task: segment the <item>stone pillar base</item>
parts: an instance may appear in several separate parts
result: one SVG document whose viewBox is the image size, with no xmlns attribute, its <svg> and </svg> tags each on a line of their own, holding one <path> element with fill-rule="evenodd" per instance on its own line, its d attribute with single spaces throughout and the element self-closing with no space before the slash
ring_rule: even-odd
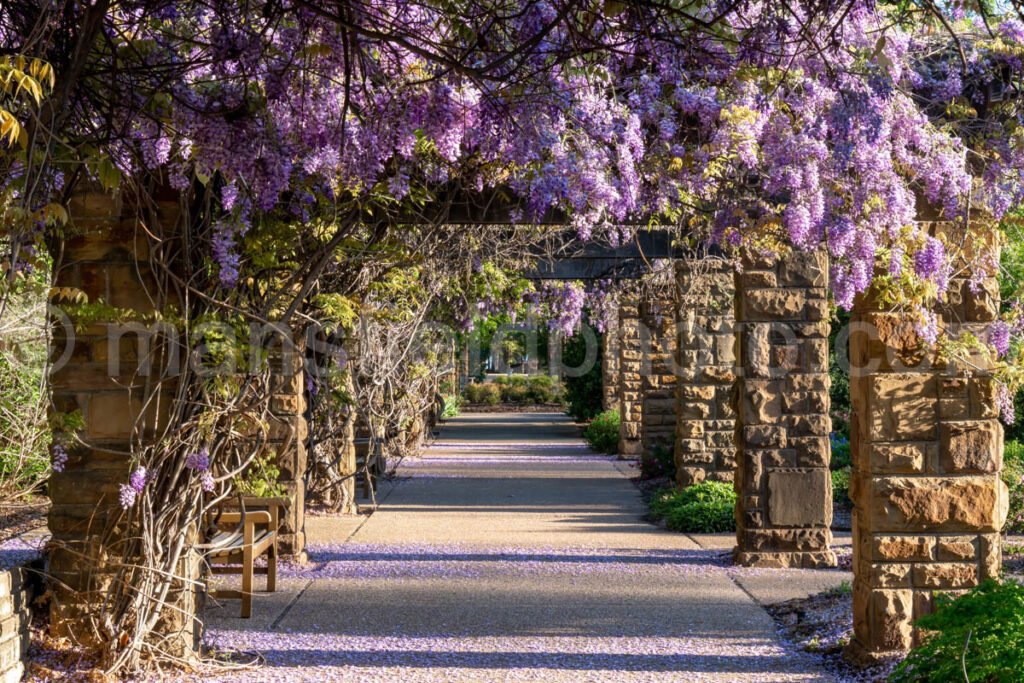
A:
<svg viewBox="0 0 1024 683">
<path fill-rule="evenodd" d="M 759 552 L 741 551 L 737 549 L 734 553 L 734 563 L 740 566 L 758 568 L 801 568 L 805 569 L 822 568 L 829 568 L 837 566 L 837 557 L 832 550 L 804 552 Z"/>
<path fill-rule="evenodd" d="M 858 668 L 864 668 L 873 667 L 896 660 L 902 660 L 906 655 L 906 651 L 902 650 L 884 651 L 871 651 L 867 649 L 854 638 L 843 648 L 843 656 L 846 661 Z"/>
</svg>

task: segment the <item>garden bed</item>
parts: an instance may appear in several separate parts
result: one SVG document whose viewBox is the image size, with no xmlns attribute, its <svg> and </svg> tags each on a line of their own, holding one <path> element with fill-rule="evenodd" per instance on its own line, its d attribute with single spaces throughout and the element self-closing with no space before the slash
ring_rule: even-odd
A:
<svg viewBox="0 0 1024 683">
<path fill-rule="evenodd" d="M 846 683 L 872 683 L 885 680 L 901 658 L 897 657 L 868 668 L 860 669 L 853 666 L 844 657 L 843 650 L 852 637 L 852 593 L 848 584 L 844 583 L 841 587 L 801 599 L 792 600 L 764 607 L 775 620 L 782 637 L 795 649 L 818 656 L 822 667 L 839 681 Z"/>
<path fill-rule="evenodd" d="M 896 657 L 869 668 L 858 669 L 844 659 L 843 649 L 853 636 L 852 593 L 849 585 L 845 583 L 839 588 L 805 598 L 765 606 L 776 622 L 780 633 L 795 649 L 817 655 L 823 667 L 838 680 L 847 683 L 872 683 L 885 680 L 902 658 Z M 1024 537 L 1013 536 L 1005 540 L 1004 577 L 1024 582 Z"/>
<path fill-rule="evenodd" d="M 564 413 L 564 405 L 554 403 L 542 404 L 500 403 L 495 405 L 483 404 L 465 404 L 460 408 L 460 412 L 465 413 L 502 413 L 507 412 L 530 413 Z"/>
</svg>

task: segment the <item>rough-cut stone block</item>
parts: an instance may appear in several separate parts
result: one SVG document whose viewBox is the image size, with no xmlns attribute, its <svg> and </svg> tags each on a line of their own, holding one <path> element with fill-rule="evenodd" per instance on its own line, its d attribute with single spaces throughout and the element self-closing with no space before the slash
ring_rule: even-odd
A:
<svg viewBox="0 0 1024 683">
<path fill-rule="evenodd" d="M 706 477 L 706 469 L 699 467 L 682 467 L 677 469 L 677 483 L 682 487 L 686 487 L 702 483 Z"/>
<path fill-rule="evenodd" d="M 827 286 L 828 270 L 828 260 L 826 254 L 820 250 L 811 252 L 793 252 L 780 261 L 778 268 L 778 282 L 780 286 L 797 287 L 820 288 Z"/>
<path fill-rule="evenodd" d="M 1002 464 L 1002 451 L 1003 431 L 1001 425 L 991 419 L 965 422 L 944 422 L 941 426 L 941 463 L 944 473 L 994 473 L 1000 471 Z"/>
<path fill-rule="evenodd" d="M 906 589 L 900 590 L 874 590 L 871 595 L 872 602 L 871 639 L 876 647 L 872 649 L 887 651 L 908 649 L 912 642 L 913 591 Z"/>
<path fill-rule="evenodd" d="M 934 461 L 934 453 L 938 450 L 933 443 L 919 444 L 901 444 L 876 444 L 871 446 L 870 457 L 871 468 L 874 473 L 881 474 L 900 474 L 923 473 Z"/>
<path fill-rule="evenodd" d="M 870 566 L 869 583 L 873 588 L 910 588 L 912 585 L 911 573 L 912 565 L 906 564 L 873 564 Z"/>
<path fill-rule="evenodd" d="M 1001 574 L 1002 556 L 1001 544 L 1002 540 L 999 534 L 984 535 L 979 537 L 979 541 L 980 569 L 981 573 L 980 578 L 984 579 L 997 577 Z"/>
<path fill-rule="evenodd" d="M 796 450 L 797 463 L 798 467 L 817 467 L 828 468 L 831 457 L 831 448 L 829 438 L 825 436 L 813 436 L 811 437 L 801 437 L 790 439 L 789 444 Z"/>
<path fill-rule="evenodd" d="M 978 568 L 976 564 L 958 563 L 936 563 L 918 565 L 914 566 L 913 575 L 913 582 L 916 587 L 935 589 L 952 589 L 970 587 L 978 584 Z"/>
<path fill-rule="evenodd" d="M 999 531 L 1006 516 L 1007 503 L 1004 484 L 993 477 L 974 476 L 951 478 L 923 477 L 907 478 L 903 477 L 875 478 L 871 481 L 872 493 L 869 512 L 872 527 L 875 532 L 954 531 Z"/>
<path fill-rule="evenodd" d="M 751 289 L 746 291 L 743 298 L 744 312 L 744 321 L 804 320 L 808 302 L 806 290 L 796 289 Z"/>
<path fill-rule="evenodd" d="M 960 536 L 958 537 L 940 537 L 938 540 L 938 548 L 937 559 L 944 562 L 953 561 L 964 561 L 976 559 L 978 553 L 975 536 Z"/>
<path fill-rule="evenodd" d="M 775 422 L 782 411 L 782 401 L 781 382 L 776 380 L 756 380 L 752 379 L 744 382 L 743 411 L 742 419 L 744 424 L 751 425 L 765 424 Z"/>
<path fill-rule="evenodd" d="M 935 439 L 938 413 L 937 384 L 933 375 L 904 374 L 900 375 L 876 375 L 872 377 L 870 397 L 871 433 L 889 435 L 888 441 L 926 441 Z"/>
<path fill-rule="evenodd" d="M 930 561 L 935 559 L 935 538 L 928 536 L 876 536 L 873 540 L 873 559 L 877 561 L 895 562 Z"/>
<path fill-rule="evenodd" d="M 765 425 L 746 426 L 743 433 L 744 441 L 749 447 L 756 448 L 786 448 L 787 444 L 787 435 L 784 427 L 776 427 Z"/>
</svg>

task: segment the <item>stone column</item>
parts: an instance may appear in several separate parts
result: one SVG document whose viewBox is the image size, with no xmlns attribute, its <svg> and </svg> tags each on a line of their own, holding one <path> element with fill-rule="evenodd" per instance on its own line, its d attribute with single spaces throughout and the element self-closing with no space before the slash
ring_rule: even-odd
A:
<svg viewBox="0 0 1024 683">
<path fill-rule="evenodd" d="M 305 477 L 308 455 L 307 451 L 308 431 L 303 363 L 304 355 L 288 337 L 281 354 L 271 357 L 272 383 L 273 392 L 270 405 L 271 427 L 266 448 L 276 454 L 276 462 L 280 473 L 278 480 L 289 500 L 288 510 L 283 513 L 279 534 L 279 553 L 293 556 L 297 561 L 305 561 L 304 511 L 305 507 Z"/>
<path fill-rule="evenodd" d="M 851 424 L 854 557 L 854 640 L 848 652 L 856 659 L 870 659 L 877 653 L 908 649 L 916 641 L 912 622 L 932 610 L 934 592 L 959 592 L 999 573 L 1001 563 L 1000 530 L 1007 515 L 1007 491 L 999 475 L 1002 466 L 1003 440 L 989 358 L 980 355 L 964 366 L 945 365 L 922 346 L 911 321 L 897 314 L 883 312 L 866 296 L 859 301 L 851 323 L 850 341 L 852 418 Z M 964 330 L 986 339 L 984 328 L 998 313 L 998 285 L 990 279 L 975 294 L 962 277 L 952 282 L 947 303 L 938 312 L 952 337 Z M 960 262 L 953 272 L 964 272 Z"/>
<path fill-rule="evenodd" d="M 673 446 L 676 419 L 675 378 L 674 368 L 676 348 L 675 306 L 671 295 L 663 296 L 651 295 L 643 299 L 639 308 L 643 357 L 641 371 L 641 399 L 642 403 L 641 426 L 641 456 L 644 461 L 652 461 L 659 449 L 669 452 Z"/>
<path fill-rule="evenodd" d="M 602 410 L 617 410 L 619 406 L 619 359 L 620 361 L 618 313 L 607 322 L 607 327 L 602 336 Z"/>
<path fill-rule="evenodd" d="M 116 322 L 112 311 L 103 319 L 76 328 L 74 310 L 68 319 L 54 318 L 53 365 L 51 371 L 52 419 L 56 425 L 82 421 L 76 432 L 83 443 L 69 448 L 69 458 L 62 472 L 54 472 L 49 481 L 50 510 L 47 523 L 52 537 L 47 569 L 51 593 L 51 628 L 56 635 L 70 635 L 87 644 L 91 638 L 90 616 L 101 603 L 117 569 L 107 559 L 127 531 L 121 527 L 106 535 L 115 518 L 120 517 L 119 486 L 129 480 L 131 444 L 152 445 L 165 424 L 175 391 L 176 370 L 165 363 L 180 342 L 169 324 L 159 333 L 141 322 Z M 88 191 L 75 194 L 68 203 L 71 220 L 54 276 L 54 287 L 77 289 L 86 294 L 90 305 L 118 309 L 118 319 L 141 320 L 143 315 L 167 311 L 181 303 L 166 294 L 174 289 L 158 287 L 158 272 L 151 266 L 150 235 L 163 236 L 171 244 L 178 217 L 177 196 L 157 197 L 155 212 L 139 212 L 136 207 L 124 205 L 120 196 Z M 195 593 L 185 581 L 172 589 L 170 601 L 177 609 L 167 611 L 159 626 L 164 650 L 184 655 L 196 644 Z M 181 573 L 197 577 L 195 558 L 187 555 Z"/>
<path fill-rule="evenodd" d="M 678 485 L 686 487 L 706 480 L 732 482 L 736 465 L 735 426 L 732 392 L 735 379 L 734 322 L 735 283 L 732 266 L 720 259 L 679 259 L 676 263 L 677 292 L 676 303 L 677 349 L 676 422 L 675 459 Z"/>
<path fill-rule="evenodd" d="M 736 562 L 741 565 L 768 567 L 816 567 L 836 565 L 836 555 L 830 550 L 832 506 L 829 433 L 832 426 L 829 415 L 827 255 L 821 251 L 812 253 L 795 252 L 782 258 L 748 255 L 736 277 L 737 344 L 740 375 L 737 384 L 736 446 L 738 463 L 736 487 L 738 493 Z"/>
<path fill-rule="evenodd" d="M 620 458 L 637 458 L 641 452 L 642 395 L 643 335 L 639 314 L 638 301 L 635 296 L 623 294 L 619 303 L 619 322 L 618 326 L 619 338 L 619 386 L 620 438 L 618 451 Z"/>
</svg>

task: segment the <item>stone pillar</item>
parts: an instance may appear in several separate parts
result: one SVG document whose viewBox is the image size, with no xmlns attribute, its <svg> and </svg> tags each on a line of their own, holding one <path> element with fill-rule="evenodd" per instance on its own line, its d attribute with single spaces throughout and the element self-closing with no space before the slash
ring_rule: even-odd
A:
<svg viewBox="0 0 1024 683">
<path fill-rule="evenodd" d="M 114 315 L 76 328 L 73 313 L 66 319 L 54 318 L 51 379 L 53 424 L 81 424 L 75 430 L 82 443 L 68 447 L 69 458 L 62 472 L 54 472 L 47 486 L 51 503 L 47 524 L 52 535 L 48 560 L 52 632 L 89 643 L 92 637 L 90 619 L 95 607 L 101 604 L 117 568 L 109 563 L 110 549 L 123 541 L 123 527 L 106 533 L 121 514 L 118 485 L 128 482 L 132 444 L 143 446 L 154 443 L 166 421 L 175 391 L 176 369 L 165 364 L 180 342 L 169 324 L 158 333 L 141 322 L 115 322 Z M 178 218 L 178 197 L 157 197 L 155 211 L 140 215 L 136 207 L 123 205 L 121 197 L 101 192 L 81 192 L 69 200 L 70 221 L 62 255 L 54 273 L 54 287 L 78 289 L 88 296 L 89 305 L 101 305 L 120 310 L 119 318 L 139 320 L 145 315 L 181 307 L 179 301 L 166 298 L 173 288 L 158 288 L 158 276 L 150 261 L 150 235 L 172 237 Z M 170 592 L 175 609 L 168 609 L 159 627 L 163 650 L 183 655 L 196 644 L 195 593 L 184 580 Z M 186 555 L 182 575 L 198 576 L 196 558 Z"/>
<path fill-rule="evenodd" d="M 642 325 L 639 318 L 638 301 L 636 297 L 624 294 L 620 298 L 618 315 L 619 381 L 620 436 L 618 452 L 621 458 L 637 458 L 642 450 L 641 438 L 642 408 L 641 392 L 642 388 L 643 341 Z"/>
<path fill-rule="evenodd" d="M 271 427 L 266 448 L 276 454 L 276 462 L 280 473 L 278 480 L 289 500 L 288 508 L 283 514 L 279 534 L 279 551 L 283 554 L 290 555 L 300 562 L 305 560 L 304 512 L 305 508 L 305 477 L 308 455 L 307 451 L 308 431 L 303 364 L 304 356 L 288 336 L 281 354 L 271 357 L 272 383 L 273 392 L 270 405 Z"/>
<path fill-rule="evenodd" d="M 644 461 L 653 461 L 656 451 L 662 449 L 667 453 L 672 450 L 675 432 L 676 410 L 675 388 L 676 380 L 674 369 L 676 346 L 675 306 L 670 294 L 666 296 L 651 295 L 644 298 L 639 308 L 643 357 L 641 372 L 641 456 Z"/>
<path fill-rule="evenodd" d="M 877 653 L 907 649 L 916 642 L 912 622 L 932 610 L 934 593 L 965 590 L 999 573 L 1001 564 L 1000 531 L 1007 515 L 1007 493 L 1001 477 L 1003 441 L 989 359 L 979 354 L 966 366 L 944 365 L 921 345 L 912 322 L 895 313 L 884 313 L 866 296 L 859 301 L 851 322 L 850 342 L 852 418 L 851 424 L 854 557 L 854 640 L 848 652 L 856 659 L 869 659 Z M 964 329 L 985 340 L 985 327 L 998 313 L 998 285 L 990 279 L 974 294 L 963 277 L 952 281 L 947 303 L 937 312 L 952 337 Z M 954 265 L 954 272 L 964 273 L 962 262 Z"/>
<path fill-rule="evenodd" d="M 795 252 L 782 258 L 747 255 L 736 281 L 737 352 L 740 374 L 736 387 L 737 503 L 737 546 L 734 559 L 740 565 L 768 567 L 819 567 L 836 565 L 836 555 L 830 550 L 832 506 L 829 433 L 832 426 L 829 415 L 827 255 L 821 251 L 812 253 Z"/>
<path fill-rule="evenodd" d="M 735 291 L 733 268 L 722 259 L 697 258 L 676 261 L 677 294 L 676 301 L 677 349 L 676 422 L 675 459 L 678 485 L 686 487 L 706 480 L 732 482 L 736 465 L 735 426 L 732 392 L 735 379 L 734 303 Z"/>
<path fill-rule="evenodd" d="M 607 327 L 602 336 L 602 409 L 607 410 L 617 410 L 619 406 L 619 363 L 620 359 L 618 313 L 607 322 Z"/>
</svg>

